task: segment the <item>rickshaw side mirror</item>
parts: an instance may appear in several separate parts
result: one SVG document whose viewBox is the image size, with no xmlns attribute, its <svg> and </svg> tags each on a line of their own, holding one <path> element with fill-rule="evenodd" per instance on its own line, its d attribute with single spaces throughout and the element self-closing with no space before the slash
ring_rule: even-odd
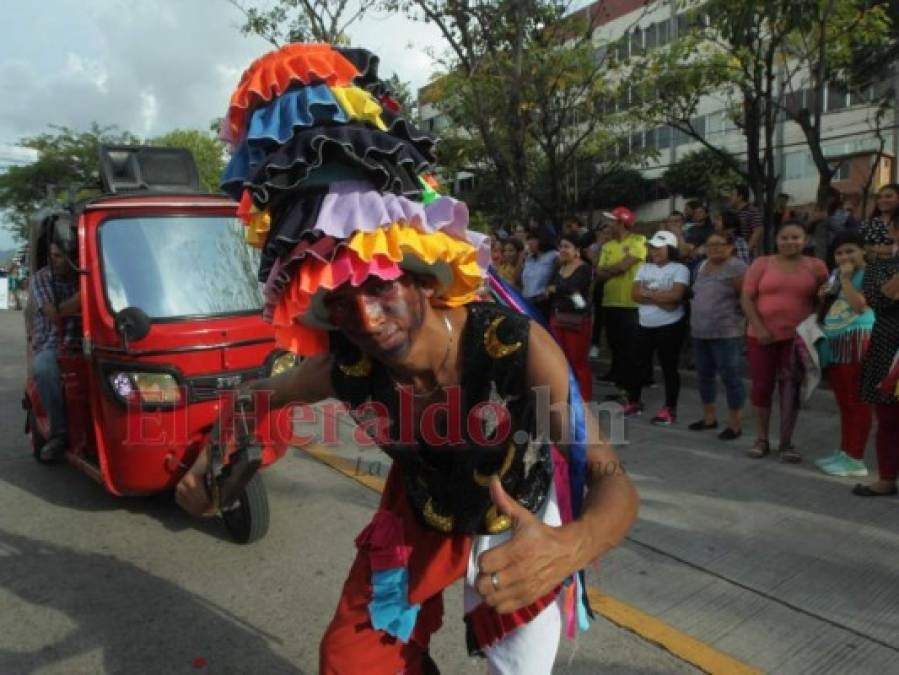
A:
<svg viewBox="0 0 899 675">
<path fill-rule="evenodd" d="M 151 321 L 148 315 L 144 311 L 137 307 L 127 307 L 116 313 L 114 319 L 114 324 L 116 332 L 121 335 L 126 344 L 132 342 L 138 341 L 142 339 L 149 333 L 151 326 Z"/>
</svg>

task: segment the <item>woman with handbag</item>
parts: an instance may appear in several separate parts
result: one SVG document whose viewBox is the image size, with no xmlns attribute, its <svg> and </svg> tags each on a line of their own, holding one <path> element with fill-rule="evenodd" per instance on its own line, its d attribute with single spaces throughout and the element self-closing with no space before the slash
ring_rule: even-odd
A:
<svg viewBox="0 0 899 675">
<path fill-rule="evenodd" d="M 592 322 L 588 300 L 591 296 L 592 272 L 591 266 L 583 261 L 579 253 L 577 235 L 562 235 L 558 247 L 559 265 L 546 291 L 551 308 L 550 319 L 550 328 L 574 371 L 583 399 L 589 403 L 592 396 L 592 374 L 589 363 L 589 352 L 592 333 Z"/>
<path fill-rule="evenodd" d="M 658 352 L 665 383 L 665 404 L 651 420 L 653 424 L 668 426 L 675 422 L 680 386 L 678 366 L 679 357 L 687 332 L 687 323 L 684 305 L 685 294 L 690 282 L 690 273 L 687 267 L 679 262 L 678 239 L 674 233 L 662 230 L 657 232 L 649 241 L 649 261 L 640 267 L 634 281 L 632 298 L 638 304 L 637 363 L 632 373 L 624 415 L 630 416 L 642 413 L 641 392 L 644 384 L 651 374 L 654 354 Z"/>
</svg>

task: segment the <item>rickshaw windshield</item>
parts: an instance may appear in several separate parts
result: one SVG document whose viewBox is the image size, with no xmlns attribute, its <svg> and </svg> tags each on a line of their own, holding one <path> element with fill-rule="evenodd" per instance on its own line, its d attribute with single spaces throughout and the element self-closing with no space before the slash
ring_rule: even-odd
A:
<svg viewBox="0 0 899 675">
<path fill-rule="evenodd" d="M 171 319 L 180 317 L 217 316 L 259 311 L 262 306 L 262 296 L 256 277 L 258 251 L 246 245 L 243 225 L 233 217 L 213 216 L 165 216 L 109 219 L 101 225 L 99 235 L 105 284 L 110 310 L 114 313 L 130 306 L 139 307 L 152 319 Z"/>
</svg>

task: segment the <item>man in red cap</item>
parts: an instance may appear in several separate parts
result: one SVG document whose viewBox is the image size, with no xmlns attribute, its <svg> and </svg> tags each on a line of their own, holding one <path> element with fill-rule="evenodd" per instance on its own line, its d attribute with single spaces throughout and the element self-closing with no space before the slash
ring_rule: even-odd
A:
<svg viewBox="0 0 899 675">
<path fill-rule="evenodd" d="M 637 217 L 628 207 L 620 206 L 603 215 L 611 221 L 608 227 L 610 239 L 603 247 L 597 266 L 597 277 L 604 282 L 602 307 L 608 342 L 612 353 L 612 362 L 609 373 L 601 379 L 613 382 L 622 393 L 629 382 L 624 370 L 633 362 L 633 351 L 638 323 L 638 308 L 631 296 L 635 276 L 640 264 L 645 261 L 647 253 L 645 236 L 631 232 Z"/>
</svg>

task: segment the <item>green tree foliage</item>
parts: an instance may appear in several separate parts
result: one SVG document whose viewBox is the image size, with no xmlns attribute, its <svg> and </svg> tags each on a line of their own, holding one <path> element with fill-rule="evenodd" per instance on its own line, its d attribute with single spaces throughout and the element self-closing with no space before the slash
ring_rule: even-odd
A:
<svg viewBox="0 0 899 675">
<path fill-rule="evenodd" d="M 246 35 L 254 34 L 266 39 L 275 47 L 291 42 L 319 42 L 338 44 L 347 42 L 346 30 L 349 26 L 378 5 L 380 0 L 276 0 L 275 4 L 265 3 L 259 6 L 234 0 L 228 1 L 244 14 L 245 22 L 240 30 Z"/>
<path fill-rule="evenodd" d="M 149 141 L 153 145 L 188 149 L 192 154 L 197 165 L 202 190 L 211 193 L 218 193 L 220 180 L 225 166 L 225 159 L 224 148 L 221 142 L 210 133 L 189 129 L 177 129 Z"/>
<path fill-rule="evenodd" d="M 857 70 L 859 54 L 870 52 L 884 59 L 897 42 L 887 3 L 867 0 L 797 0 L 801 10 L 793 30 L 784 43 L 781 56 L 785 97 L 780 103 L 784 114 L 802 130 L 819 175 L 819 204 L 823 206 L 836 168 L 826 156 L 823 147 L 824 135 L 825 89 L 829 88 L 832 96 L 842 90 L 857 98 L 864 97 L 872 103 L 876 122 L 878 111 L 891 97 L 888 87 Z M 865 58 L 872 70 L 884 75 L 891 62 L 875 63 Z"/>
<path fill-rule="evenodd" d="M 50 131 L 34 136 L 22 138 L 17 145 L 37 151 L 37 159 L 32 163 L 11 167 L 0 176 L 0 207 L 11 230 L 16 237 L 23 240 L 27 239 L 33 215 L 40 209 L 61 205 L 73 197 L 77 199 L 88 198 L 99 193 L 99 149 L 101 145 L 126 145 L 141 144 L 140 139 L 133 134 L 113 127 L 102 127 L 94 123 L 88 131 L 79 131 L 67 127 L 51 125 Z M 209 192 L 219 192 L 218 185 L 224 166 L 223 146 L 210 132 L 191 130 L 176 130 L 146 142 L 151 145 L 186 148 L 191 151 L 197 164 L 202 188 Z"/>
<path fill-rule="evenodd" d="M 437 25 L 447 46 L 439 61 L 445 74 L 427 87 L 425 101 L 437 106 L 451 122 L 440 133 L 456 156 L 443 167 L 458 166 L 491 183 L 498 182 L 504 203 L 496 216 L 525 223 L 529 215 L 542 214 L 558 223 L 571 209 L 578 163 L 585 147 L 600 145 L 599 138 L 608 141 L 615 126 L 600 104 L 614 95 L 615 86 L 607 78 L 608 70 L 593 41 L 594 22 L 600 13 L 587 11 L 569 14 L 571 3 L 558 0 L 497 0 L 472 3 L 453 0 L 399 0 L 390 4 L 415 19 Z"/>
<path fill-rule="evenodd" d="M 51 126 L 49 132 L 21 139 L 17 145 L 37 151 L 37 160 L 29 164 L 11 167 L 0 176 L 0 206 L 14 235 L 23 240 L 27 239 L 32 216 L 39 209 L 61 203 L 68 198 L 70 189 L 74 189 L 79 198 L 99 189 L 99 147 L 103 144 L 130 144 L 138 142 L 137 138 L 129 132 L 120 132 L 114 127 L 102 127 L 94 123 L 88 131 L 79 131 L 63 126 Z"/>
<path fill-rule="evenodd" d="M 662 178 L 669 191 L 687 198 L 698 198 L 708 203 L 715 202 L 734 188 L 741 180 L 741 176 L 732 170 L 732 162 L 722 158 L 719 153 L 708 149 L 700 149 L 688 153 L 665 171 Z"/>
<path fill-rule="evenodd" d="M 708 0 L 687 11 L 676 41 L 631 64 L 630 76 L 641 85 L 647 117 L 670 125 L 717 155 L 751 186 L 757 202 L 764 207 L 766 223 L 771 224 L 780 177 L 777 173 L 775 136 L 779 116 L 784 115 L 801 126 L 819 172 L 821 185 L 828 185 L 833 171 L 822 150 L 821 123 L 824 84 L 841 81 L 847 86 L 859 86 L 859 81 L 850 83 L 861 53 L 868 52 L 884 57 L 895 37 L 888 10 L 895 0 L 750 0 L 739 2 L 728 0 Z M 739 161 L 695 124 L 701 100 L 713 97 L 724 102 L 733 122 L 745 137 L 745 161 Z M 801 106 L 787 96 L 791 89 L 809 88 L 812 93 Z"/>
</svg>

